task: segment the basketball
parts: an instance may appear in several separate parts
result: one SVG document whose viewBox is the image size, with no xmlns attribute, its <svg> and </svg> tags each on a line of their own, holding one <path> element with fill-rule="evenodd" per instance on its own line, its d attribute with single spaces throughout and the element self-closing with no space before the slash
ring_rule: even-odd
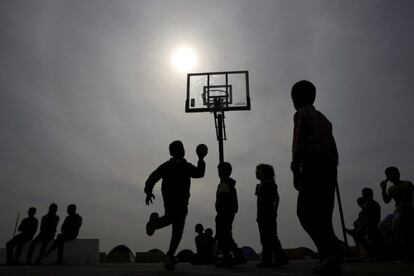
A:
<svg viewBox="0 0 414 276">
<path fill-rule="evenodd" d="M 208 147 L 204 144 L 199 144 L 196 149 L 197 156 L 198 155 L 203 157 L 207 155 L 208 151 Z"/>
</svg>

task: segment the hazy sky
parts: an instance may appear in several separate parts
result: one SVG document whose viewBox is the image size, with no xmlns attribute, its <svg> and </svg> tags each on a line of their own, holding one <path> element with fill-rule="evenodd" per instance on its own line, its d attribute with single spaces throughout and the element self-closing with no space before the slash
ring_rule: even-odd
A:
<svg viewBox="0 0 414 276">
<path fill-rule="evenodd" d="M 414 2 L 409 0 L 393 1 L 335 1 L 276 1 L 242 0 L 176 1 L 43 0 L 31 1 L 1 0 L 0 6 L 0 240 L 3 244 L 11 237 L 17 213 L 24 214 L 30 205 L 38 207 L 38 217 L 42 216 L 51 202 L 57 202 L 62 222 L 67 204 L 76 203 L 84 221 L 79 238 L 100 238 L 102 252 L 124 243 L 134 251 L 144 251 L 154 248 L 167 249 L 170 229 L 161 230 L 152 237 L 145 236 L 145 224 L 151 211 L 163 211 L 160 188 L 156 185 L 156 204 L 150 208 L 144 205 L 144 182 L 151 171 L 169 158 L 168 143 L 179 138 L 185 143 L 187 160 L 196 163 L 195 146 L 202 141 L 209 146 L 206 177 L 192 183 L 189 214 L 181 248 L 194 248 L 194 224 L 199 222 L 214 229 L 214 202 L 218 179 L 216 171 L 218 157 L 213 118 L 209 113 L 189 114 L 184 113 L 186 74 L 175 70 L 170 63 L 171 52 L 183 45 L 192 46 L 199 55 L 198 66 L 191 71 L 249 70 L 252 110 L 228 113 L 226 119 L 228 140 L 225 144 L 225 158 L 233 164 L 233 175 L 237 182 L 240 209 L 234 224 L 234 236 L 239 245 L 249 245 L 259 251 L 260 245 L 256 221 L 255 166 L 263 162 L 275 165 L 281 200 L 278 221 L 279 236 L 284 247 L 313 246 L 296 218 L 296 195 L 289 170 L 294 110 L 289 96 L 292 83 L 302 79 L 312 80 L 318 88 L 316 106 L 332 121 L 340 155 L 339 178 L 347 226 L 351 226 L 358 212 L 355 201 L 364 186 L 374 187 L 376 199 L 381 202 L 383 216 L 392 211 L 392 203 L 387 206 L 380 199 L 379 186 L 385 167 L 394 165 L 400 168 L 403 179 L 414 180 L 414 118 L 412 111 L 414 96 L 412 85 L 414 62 Z M 336 209 L 335 227 L 340 230 Z"/>
</svg>

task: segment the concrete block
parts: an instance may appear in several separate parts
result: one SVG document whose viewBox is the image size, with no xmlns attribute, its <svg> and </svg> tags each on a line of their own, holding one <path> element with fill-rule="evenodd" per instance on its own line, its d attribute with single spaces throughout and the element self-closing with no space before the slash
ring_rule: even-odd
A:
<svg viewBox="0 0 414 276">
<path fill-rule="evenodd" d="M 99 239 L 77 239 L 65 243 L 63 262 L 66 264 L 99 264 Z M 51 264 L 56 262 L 57 258 L 57 251 L 53 251 L 47 258 L 43 257 L 41 261 L 42 264 Z M 30 245 L 30 241 L 24 245 L 22 254 L 20 258 L 20 262 L 24 262 L 26 258 L 28 249 Z M 0 263 L 4 263 L 6 260 L 6 248 L 0 248 Z M 39 253 L 40 244 L 38 244 L 33 254 L 32 261 L 35 261 Z M 48 248 L 52 243 L 51 241 L 48 245 Z"/>
</svg>

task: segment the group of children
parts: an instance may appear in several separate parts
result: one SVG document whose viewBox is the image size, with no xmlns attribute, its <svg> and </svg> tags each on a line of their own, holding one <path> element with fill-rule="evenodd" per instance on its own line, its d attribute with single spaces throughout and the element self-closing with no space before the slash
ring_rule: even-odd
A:
<svg viewBox="0 0 414 276">
<path fill-rule="evenodd" d="M 19 233 L 6 243 L 7 257 L 6 265 L 10 265 L 19 264 L 19 260 L 23 247 L 26 243 L 31 242 L 28 251 L 25 264 L 28 265 L 32 264 L 32 257 L 36 246 L 40 243 L 41 245 L 39 253 L 34 263 L 35 264 L 40 264 L 42 257 L 47 256 L 52 252 L 57 249 L 58 251 L 56 264 L 62 264 L 64 247 L 64 243 L 67 241 L 74 240 L 78 236 L 82 221 L 82 217 L 76 213 L 76 205 L 72 204 L 68 205 L 67 210 L 68 215 L 65 219 L 61 227 L 61 231 L 47 251 L 46 249 L 48 244 L 54 239 L 60 217 L 56 214 L 58 208 L 57 204 L 53 203 L 49 207 L 48 213 L 42 217 L 41 221 L 39 234 L 33 239 L 38 227 L 38 221 L 35 216 L 36 212 L 36 208 L 32 207 L 28 209 L 28 217 L 22 220 L 22 221 L 18 228 Z"/>
<path fill-rule="evenodd" d="M 395 210 L 381 221 L 381 207 L 374 199 L 374 191 L 367 187 L 362 189 L 362 196 L 357 199 L 357 203 L 361 209 L 354 223 L 354 229 L 347 229 L 347 233 L 353 237 L 357 246 L 366 251 L 368 260 L 379 261 L 385 260 L 402 261 L 414 260 L 414 185 L 409 181 L 401 180 L 398 168 L 394 167 L 388 167 L 385 171 L 386 179 L 380 183 L 382 198 L 385 203 L 390 203 L 392 199 L 395 203 Z"/>
<path fill-rule="evenodd" d="M 184 158 L 184 147 L 181 141 L 173 141 L 169 147 L 172 158 L 157 168 L 149 177 L 145 185 L 146 203 L 151 204 L 154 197 L 152 193 L 154 185 L 158 180 L 162 179 L 161 189 L 164 202 L 165 215 L 161 217 L 156 213 L 152 213 L 146 227 L 147 234 L 152 235 L 156 230 L 172 224 L 172 235 L 169 249 L 166 255 L 165 267 L 170 270 L 174 269 L 176 263 L 175 252 L 181 239 L 187 212 L 190 184 L 190 178 L 204 177 L 205 167 L 204 158 L 207 153 L 207 147 L 201 143 L 196 150 L 199 159 L 197 167 L 187 162 Z M 257 220 L 261 242 L 263 247 L 262 260 L 257 267 L 278 267 L 288 264 L 288 259 L 282 248 L 277 235 L 276 217 L 279 200 L 274 170 L 271 165 L 261 164 L 256 167 L 256 176 L 260 183 L 256 186 L 257 206 Z M 218 174 L 220 181 L 217 187 L 215 207 L 217 213 L 215 218 L 216 228 L 216 240 L 218 249 L 221 253 L 222 257 L 215 262 L 216 266 L 225 267 L 231 267 L 235 265 L 246 263 L 246 260 L 233 238 L 232 227 L 235 216 L 238 211 L 238 201 L 236 187 L 236 181 L 231 177 L 232 167 L 229 162 L 223 162 L 218 165 Z M 202 232 L 201 225 L 197 225 L 196 232 Z M 200 233 L 200 239 L 205 238 Z M 196 258 L 195 263 L 201 262 Z M 274 262 L 272 257 L 273 253 L 275 257 Z"/>
<path fill-rule="evenodd" d="M 332 133 L 332 125 L 328 119 L 313 106 L 316 94 L 316 88 L 311 82 L 304 80 L 294 84 L 291 93 L 293 103 L 295 110 L 291 168 L 294 180 L 294 187 L 298 191 L 297 210 L 297 215 L 302 226 L 309 235 L 317 247 L 320 259 L 320 264 L 312 269 L 312 273 L 319 273 L 323 275 L 341 275 L 341 257 L 343 253 L 342 243 L 335 235 L 332 223 L 335 189 L 337 185 L 337 176 L 338 154 L 334 137 Z M 184 158 L 184 147 L 180 141 L 175 141 L 170 144 L 171 159 L 160 166 L 151 174 L 145 184 L 146 204 L 150 204 L 154 198 L 152 191 L 156 182 L 162 179 L 161 189 L 164 202 L 165 215 L 161 217 L 156 213 L 152 213 L 146 227 L 147 235 L 153 235 L 154 231 L 172 224 L 172 235 L 169 249 L 166 255 L 165 269 L 173 270 L 176 264 L 175 253 L 182 236 L 187 210 L 191 178 L 199 178 L 204 176 L 205 168 L 205 163 L 203 159 L 207 154 L 207 146 L 199 145 L 196 151 L 199 158 L 197 167 L 187 162 Z M 256 175 L 260 183 L 256 187 L 257 205 L 257 220 L 261 242 L 263 247 L 262 260 L 258 265 L 259 267 L 282 266 L 288 263 L 277 236 L 277 226 L 276 222 L 277 210 L 279 200 L 272 165 L 261 164 L 256 167 Z M 216 204 L 216 241 L 224 257 L 215 264 L 228 267 L 245 261 L 232 236 L 232 224 L 238 209 L 235 185 L 235 180 L 231 178 L 231 163 L 223 162 L 218 165 L 218 171 L 220 182 L 217 189 Z M 272 254 L 276 257 L 276 261 L 272 261 Z"/>
</svg>

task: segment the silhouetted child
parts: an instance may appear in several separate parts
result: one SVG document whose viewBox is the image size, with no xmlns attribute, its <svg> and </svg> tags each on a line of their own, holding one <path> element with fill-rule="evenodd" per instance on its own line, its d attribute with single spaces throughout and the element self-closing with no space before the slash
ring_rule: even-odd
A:
<svg viewBox="0 0 414 276">
<path fill-rule="evenodd" d="M 232 226 L 235 216 L 238 211 L 238 205 L 237 192 L 235 187 L 236 181 L 230 177 L 232 170 L 231 164 L 227 162 L 223 162 L 218 165 L 218 173 L 220 178 L 220 182 L 217 188 L 216 199 L 215 205 L 217 214 L 215 219 L 216 223 L 216 237 L 218 245 L 218 249 L 223 253 L 223 258 L 216 262 L 216 266 L 226 267 L 230 267 L 236 264 L 246 263 L 246 261 L 234 240 L 232 234 Z"/>
<path fill-rule="evenodd" d="M 210 228 L 206 229 L 203 233 L 204 228 L 201 224 L 197 224 L 195 228 L 195 232 L 198 234 L 195 238 L 196 250 L 197 250 L 196 254 L 193 255 L 191 263 L 195 265 L 205 265 L 214 263 L 213 253 L 214 247 L 214 239 L 212 235 L 212 231 Z"/>
<path fill-rule="evenodd" d="M 36 217 L 35 219 L 36 208 L 32 207 L 28 211 L 28 217 L 22 220 L 21 224 L 19 225 L 18 230 L 20 233 L 15 236 L 9 241 L 6 244 L 7 258 L 6 265 L 17 264 L 19 260 L 22 251 L 23 245 L 32 240 L 37 230 L 38 226 L 38 221 Z M 16 245 L 16 250 L 13 258 L 13 249 Z"/>
<path fill-rule="evenodd" d="M 76 213 L 76 209 L 77 209 L 75 204 L 70 204 L 67 208 L 68 215 L 65 219 L 61 227 L 61 233 L 57 237 L 55 241 L 48 250 L 45 255 L 47 256 L 53 251 L 57 248 L 57 260 L 56 264 L 62 264 L 63 257 L 64 247 L 65 242 L 70 241 L 76 239 L 79 233 L 80 228 L 82 224 L 82 217 Z"/>
<path fill-rule="evenodd" d="M 204 233 L 204 228 L 202 224 L 196 224 L 195 229 L 196 234 L 197 232 L 197 236 L 195 238 L 196 248 L 198 253 L 200 246 L 202 237 Z"/>
<path fill-rule="evenodd" d="M 294 187 L 298 190 L 297 215 L 302 226 L 312 239 L 318 249 L 321 265 L 311 269 L 316 273 L 339 275 L 341 271 L 340 261 L 343 250 L 342 244 L 335 235 L 332 223 L 332 218 L 334 203 L 335 189 L 337 185 L 337 176 L 338 154 L 334 137 L 332 133 L 332 125 L 328 119 L 313 106 L 316 94 L 316 88 L 311 82 L 303 80 L 293 84 L 291 95 L 294 106 L 297 111 L 294 116 L 294 130 L 292 150 L 292 160 L 291 167 L 294 178 Z"/>
<path fill-rule="evenodd" d="M 161 217 L 156 213 L 152 213 L 146 227 L 147 235 L 154 235 L 155 230 L 163 228 L 172 224 L 172 234 L 169 248 L 166 257 L 164 267 L 169 270 L 174 269 L 176 262 L 175 253 L 181 240 L 185 224 L 185 220 L 188 212 L 188 204 L 190 196 L 190 192 L 191 178 L 200 178 L 204 176 L 205 170 L 205 163 L 203 159 L 207 154 L 207 146 L 201 144 L 197 146 L 196 152 L 199 158 L 197 167 L 188 162 L 184 159 L 185 153 L 184 147 L 181 141 L 173 141 L 169 146 L 169 150 L 172 157 L 170 160 L 162 164 L 154 171 L 150 175 L 145 184 L 146 202 L 147 205 L 152 204 L 152 200 L 155 198 L 152 192 L 155 185 L 158 181 L 162 179 L 161 190 L 164 203 L 165 214 Z"/>
<path fill-rule="evenodd" d="M 255 194 L 257 197 L 257 221 L 260 235 L 260 239 L 262 246 L 262 261 L 256 266 L 262 268 L 267 267 L 280 267 L 289 263 L 287 256 L 283 250 L 277 234 L 277 211 L 279 203 L 279 197 L 275 180 L 275 175 L 273 167 L 267 164 L 261 164 L 256 167 L 256 178 L 260 180 L 260 184 L 257 184 Z M 276 259 L 273 263 L 272 261 L 272 252 Z"/>
<path fill-rule="evenodd" d="M 205 252 L 205 254 L 207 257 L 208 255 L 211 260 L 212 261 L 208 263 L 213 265 L 214 261 L 214 257 L 216 241 L 213 235 L 213 231 L 211 228 L 207 228 L 204 233 L 205 241 L 205 248 L 204 246 Z"/>
<path fill-rule="evenodd" d="M 59 218 L 56 214 L 58 208 L 56 203 L 50 204 L 48 213 L 42 217 L 41 222 L 40 229 L 40 233 L 33 240 L 29 248 L 26 260 L 26 264 L 30 265 L 31 263 L 33 253 L 38 243 L 41 243 L 39 254 L 34 264 L 39 264 L 42 257 L 46 249 L 48 243 L 53 240 L 57 229 L 58 221 L 59 223 Z"/>
<path fill-rule="evenodd" d="M 378 229 L 378 225 L 380 221 L 381 212 L 381 208 L 379 204 L 373 199 L 373 190 L 369 188 L 364 188 L 362 191 L 362 197 L 357 198 L 357 204 L 361 207 L 361 211 L 359 213 L 358 218 L 354 223 L 354 229 L 351 230 L 347 229 L 346 232 L 351 235 L 354 239 L 358 247 L 363 248 L 367 252 L 369 260 L 379 260 L 384 258 L 383 244 Z"/>
<path fill-rule="evenodd" d="M 363 210 L 364 200 L 362 197 L 358 197 L 357 200 L 357 204 L 361 209 L 356 220 L 355 220 L 353 224 L 354 228 L 352 229 L 345 229 L 346 233 L 350 235 L 354 240 L 355 244 L 359 247 L 358 248 L 366 250 L 366 248 L 364 236 L 364 227 L 363 229 L 365 215 Z"/>
<path fill-rule="evenodd" d="M 381 208 L 378 202 L 375 201 L 373 197 L 374 194 L 372 188 L 362 188 L 362 197 L 364 201 L 363 208 L 363 221 L 362 225 L 365 241 L 365 245 L 369 259 L 370 260 L 379 260 L 384 259 L 384 248 L 380 233 L 378 229 L 378 225 L 381 219 Z"/>
<path fill-rule="evenodd" d="M 395 209 L 392 215 L 387 216 L 380 224 L 379 228 L 386 242 L 393 251 L 394 255 L 397 260 L 405 260 L 413 258 L 414 238 L 414 216 L 413 201 L 414 185 L 409 181 L 400 180 L 400 173 L 397 167 L 388 167 L 385 171 L 386 179 L 381 182 L 382 196 L 385 203 L 389 203 L 393 199 L 395 203 Z M 388 182 L 393 184 L 387 189 Z"/>
</svg>

